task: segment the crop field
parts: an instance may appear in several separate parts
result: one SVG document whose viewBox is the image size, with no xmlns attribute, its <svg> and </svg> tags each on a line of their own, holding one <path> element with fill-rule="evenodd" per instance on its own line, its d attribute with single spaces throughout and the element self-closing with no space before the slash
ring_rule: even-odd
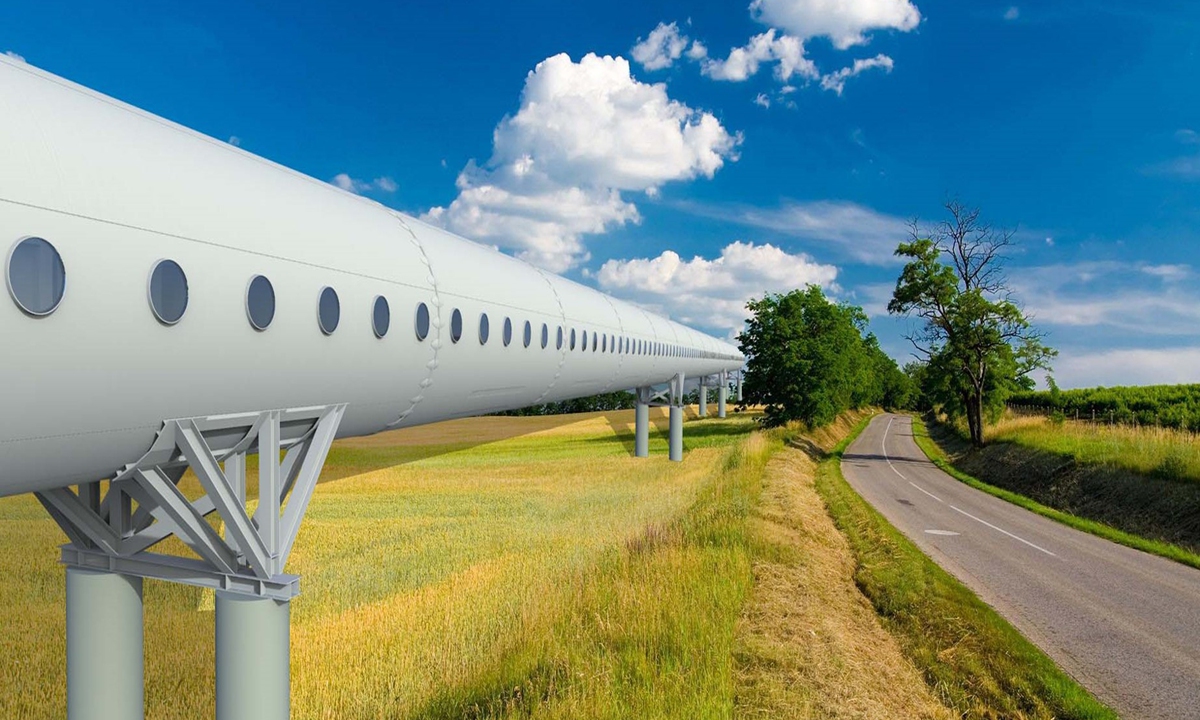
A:
<svg viewBox="0 0 1200 720">
<path fill-rule="evenodd" d="M 1036 391 L 1019 393 L 1010 399 L 1010 406 L 1044 413 L 1058 411 L 1068 418 L 1114 424 L 1158 426 L 1183 430 L 1200 431 L 1200 384 L 1076 389 L 1059 391 Z"/>
<path fill-rule="evenodd" d="M 727 469 L 755 424 L 747 414 L 686 424 L 684 463 L 666 461 L 665 412 L 654 410 L 650 459 L 632 458 L 632 412 L 532 418 L 476 418 L 337 443 L 309 509 L 287 571 L 302 576 L 302 595 L 292 603 L 293 716 L 297 718 L 440 717 L 530 715 L 542 717 L 673 715 L 696 716 L 732 706 L 731 649 L 734 620 L 751 581 L 748 564 L 733 553 L 666 551 L 638 561 Z M 64 581 L 56 547 L 65 540 L 31 495 L 0 500 L 0 570 L 7 579 L 0 587 L 0 718 L 56 718 L 65 715 Z M 147 580 L 145 586 L 147 718 L 190 718 L 213 716 L 213 598 L 209 591 Z"/>
</svg>

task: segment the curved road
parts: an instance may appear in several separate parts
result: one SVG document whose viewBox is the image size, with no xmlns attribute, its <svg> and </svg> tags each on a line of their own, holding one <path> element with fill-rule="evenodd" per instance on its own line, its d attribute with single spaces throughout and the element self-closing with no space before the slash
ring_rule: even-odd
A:
<svg viewBox="0 0 1200 720">
<path fill-rule="evenodd" d="M 1080 532 L 964 485 L 933 466 L 913 441 L 910 417 L 884 414 L 874 419 L 847 451 L 841 464 L 845 476 L 854 489 L 933 559 L 975 591 L 1083 685 L 1129 720 L 1200 718 L 1200 571 Z"/>
</svg>

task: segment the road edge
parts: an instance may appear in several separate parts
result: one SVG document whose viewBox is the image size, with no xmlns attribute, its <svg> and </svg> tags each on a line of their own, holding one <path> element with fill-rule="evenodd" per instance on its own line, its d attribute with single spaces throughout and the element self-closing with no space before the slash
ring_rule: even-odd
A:
<svg viewBox="0 0 1200 720">
<path fill-rule="evenodd" d="M 930 435 L 923 419 L 916 415 L 911 415 L 914 441 L 930 461 L 942 471 L 959 481 L 971 487 L 1072 528 L 1130 548 L 1168 559 L 1200 570 L 1200 555 L 1179 546 L 1127 532 L 1097 521 L 1088 519 L 1044 505 L 1024 495 L 986 483 L 956 468 L 950 461 L 945 452 Z"/>
<path fill-rule="evenodd" d="M 1095 697 L 974 592 L 930 558 L 854 490 L 845 479 L 840 467 L 845 451 L 876 416 L 865 418 L 818 466 L 816 488 L 839 531 L 847 538 L 857 565 L 855 580 L 860 590 L 941 702 L 964 716 L 1011 716 L 1015 714 L 1043 718 L 1118 719 L 1118 714 Z"/>
</svg>

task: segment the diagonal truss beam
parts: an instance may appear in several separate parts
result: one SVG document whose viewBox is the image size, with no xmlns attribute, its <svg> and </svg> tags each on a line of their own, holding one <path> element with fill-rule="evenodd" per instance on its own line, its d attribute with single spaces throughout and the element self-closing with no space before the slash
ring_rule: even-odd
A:
<svg viewBox="0 0 1200 720">
<path fill-rule="evenodd" d="M 113 571 L 287 600 L 298 592 L 296 578 L 282 573 L 347 405 L 335 405 L 166 421 L 148 453 L 109 481 L 106 494 L 99 482 L 80 485 L 78 494 L 68 487 L 37 493 L 37 497 L 71 542 L 63 550 L 63 563 L 91 568 L 106 567 Z M 256 451 L 259 455 L 259 500 L 253 518 L 246 510 L 246 455 Z M 199 560 L 149 553 L 148 549 L 171 536 L 178 537 Z M 191 501 L 179 487 L 180 480 L 190 467 L 206 494 Z M 225 526 L 224 538 L 206 518 L 215 512 Z"/>
</svg>

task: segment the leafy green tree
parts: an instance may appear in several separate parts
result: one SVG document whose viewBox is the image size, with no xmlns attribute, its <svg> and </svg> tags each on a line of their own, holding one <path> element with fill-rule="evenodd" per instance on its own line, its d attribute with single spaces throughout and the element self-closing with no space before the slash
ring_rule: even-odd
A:
<svg viewBox="0 0 1200 720">
<path fill-rule="evenodd" d="M 1056 352 L 1043 343 L 1043 335 L 1034 329 L 1022 309 L 1012 300 L 1003 266 L 1005 250 L 1013 243 L 1013 232 L 995 229 L 979 219 L 979 211 L 952 199 L 944 205 L 950 217 L 924 232 L 913 223 L 909 241 L 900 244 L 895 254 L 907 259 L 888 307 L 890 313 L 918 318 L 919 327 L 907 337 L 925 361 L 924 389 L 927 399 L 953 416 L 966 416 L 972 442 L 979 447 L 984 443 L 984 420 L 1002 410 L 1005 399 L 1015 392 L 1033 388 L 1029 374 L 1037 368 L 1047 369 Z"/>
<path fill-rule="evenodd" d="M 815 427 L 829 423 L 845 410 L 883 402 L 890 388 L 893 397 L 903 400 L 908 386 L 904 380 L 888 375 L 889 368 L 901 376 L 894 362 L 881 351 L 874 336 L 866 333 L 867 319 L 861 308 L 831 302 L 817 285 L 784 294 L 768 295 L 747 304 L 751 314 L 744 332 L 739 335 L 742 352 L 748 357 L 744 391 L 744 403 L 765 405 L 765 424 L 775 427 L 797 419 Z"/>
</svg>

